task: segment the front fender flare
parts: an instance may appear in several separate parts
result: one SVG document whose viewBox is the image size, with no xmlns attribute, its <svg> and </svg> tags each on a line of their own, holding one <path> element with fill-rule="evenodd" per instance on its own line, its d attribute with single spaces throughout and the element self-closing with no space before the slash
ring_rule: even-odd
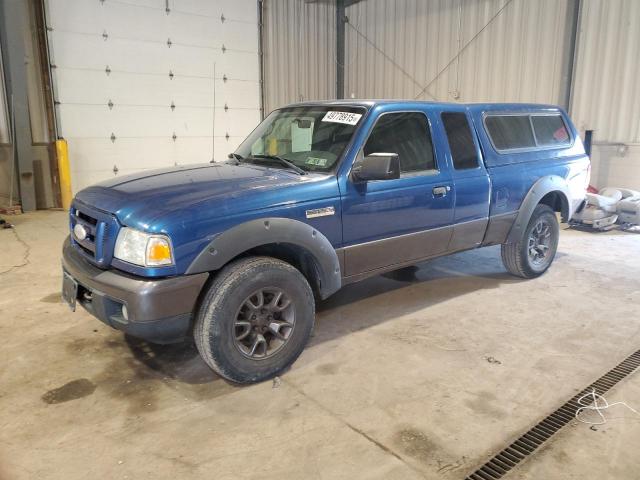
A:
<svg viewBox="0 0 640 480">
<path fill-rule="evenodd" d="M 507 238 L 506 243 L 514 243 L 518 241 L 527 225 L 535 208 L 546 194 L 553 192 L 558 192 L 564 196 L 565 206 L 567 213 L 563 212 L 563 217 L 566 217 L 566 222 L 570 219 L 573 213 L 571 210 L 571 197 L 567 183 L 565 179 L 556 175 L 550 175 L 538 179 L 530 189 L 526 195 L 520 207 L 519 212 Z"/>
<path fill-rule="evenodd" d="M 290 244 L 302 248 L 312 256 L 319 278 L 319 293 L 323 299 L 334 293 L 341 287 L 341 273 L 338 255 L 329 240 L 318 230 L 303 222 L 292 219 L 275 217 L 252 220 L 235 226 L 223 232 L 214 238 L 198 255 L 187 269 L 186 274 L 191 274 L 214 271 L 221 268 L 232 259 L 245 252 L 254 248 L 269 244 Z"/>
</svg>

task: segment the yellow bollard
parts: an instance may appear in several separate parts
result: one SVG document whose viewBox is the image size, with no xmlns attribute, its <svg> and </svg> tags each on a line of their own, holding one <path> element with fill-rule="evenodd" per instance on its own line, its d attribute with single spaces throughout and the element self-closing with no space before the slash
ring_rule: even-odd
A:
<svg viewBox="0 0 640 480">
<path fill-rule="evenodd" d="M 68 155 L 68 148 L 66 140 L 62 139 L 56 140 L 56 148 L 58 168 L 62 206 L 62 209 L 69 210 L 71 204 L 72 198 L 71 182 L 70 167 Z"/>
</svg>

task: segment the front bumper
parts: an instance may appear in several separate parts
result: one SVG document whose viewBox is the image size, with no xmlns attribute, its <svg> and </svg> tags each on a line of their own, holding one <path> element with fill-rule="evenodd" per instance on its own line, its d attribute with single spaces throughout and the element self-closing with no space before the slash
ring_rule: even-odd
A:
<svg viewBox="0 0 640 480">
<path fill-rule="evenodd" d="M 78 284 L 78 303 L 105 324 L 134 336 L 156 343 L 171 343 L 180 341 L 188 335 L 197 299 L 210 274 L 204 273 L 152 280 L 144 279 L 112 270 L 102 270 L 89 263 L 71 244 L 69 238 L 64 241 L 62 267 Z M 122 314 L 122 305 L 127 306 L 128 320 Z"/>
</svg>

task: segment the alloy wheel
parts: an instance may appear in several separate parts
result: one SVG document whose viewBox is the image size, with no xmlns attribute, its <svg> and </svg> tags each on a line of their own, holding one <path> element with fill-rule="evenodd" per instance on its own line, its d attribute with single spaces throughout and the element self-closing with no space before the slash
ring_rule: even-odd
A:
<svg viewBox="0 0 640 480">
<path fill-rule="evenodd" d="M 274 287 L 266 287 L 258 290 L 247 297 L 242 303 L 237 313 L 234 325 L 235 345 L 243 355 L 254 360 L 262 360 L 270 357 L 282 349 L 291 337 L 295 323 L 295 308 L 287 294 L 281 289 Z"/>
<path fill-rule="evenodd" d="M 551 226 L 545 219 L 540 219 L 531 231 L 528 240 L 528 255 L 532 264 L 539 266 L 546 262 L 551 249 L 552 237 L 552 231 Z"/>
</svg>

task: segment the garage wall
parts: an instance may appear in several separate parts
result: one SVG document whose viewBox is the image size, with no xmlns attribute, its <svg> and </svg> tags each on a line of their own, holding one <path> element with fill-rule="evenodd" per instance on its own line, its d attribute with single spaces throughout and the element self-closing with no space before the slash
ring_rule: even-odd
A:
<svg viewBox="0 0 640 480">
<path fill-rule="evenodd" d="M 640 78 L 640 3 L 636 0 L 582 0 L 575 81 L 571 110 L 573 119 L 580 130 L 594 130 L 592 157 L 592 182 L 599 187 L 616 186 L 640 189 L 640 90 L 637 85 Z"/>
<path fill-rule="evenodd" d="M 592 156 L 592 183 L 599 187 L 614 185 L 640 189 L 640 90 L 637 86 L 640 74 L 640 4 L 637 0 L 362 0 L 346 7 L 345 44 L 345 98 L 398 98 L 462 102 L 503 101 L 551 103 L 567 107 L 580 131 L 594 130 Z M 335 1 L 265 0 L 265 96 L 268 109 L 299 100 L 335 98 Z"/>
<path fill-rule="evenodd" d="M 567 105 L 571 68 L 571 43 L 575 0 L 539 0 L 535 2 L 520 0 L 362 0 L 346 8 L 345 45 L 345 98 L 398 98 L 462 102 L 501 101 L 543 102 Z M 296 0 L 265 0 L 265 103 L 269 109 L 294 101 L 313 99 L 335 98 L 335 2 L 304 2 Z"/>
<path fill-rule="evenodd" d="M 265 114 L 280 106 L 305 100 L 331 99 L 336 97 L 336 57 L 335 0 L 321 1 L 314 3 L 298 0 L 264 0 L 264 19 L 263 47 L 264 55 Z"/>
<path fill-rule="evenodd" d="M 224 159 L 259 122 L 260 112 L 257 1 L 251 0 L 48 0 L 46 5 L 52 68 L 59 132 L 68 141 L 74 191 L 101 180 L 146 169 Z M 215 152 L 213 145 L 214 117 L 215 121 Z"/>
<path fill-rule="evenodd" d="M 7 34 L 3 39 L 3 57 L 0 62 L 0 206 L 21 205 L 24 210 L 55 207 L 55 194 L 52 181 L 50 138 L 48 127 L 46 105 L 42 87 L 42 64 L 38 49 L 35 10 L 35 2 L 16 1 L 1 3 L 0 14 L 3 33 Z M 12 124 L 14 119 L 17 138 L 12 139 Z M 15 140 L 16 145 L 9 144 Z M 13 114 L 8 113 L 13 109 Z"/>
<path fill-rule="evenodd" d="M 347 8 L 345 96 L 360 98 L 402 98 L 428 100 L 470 102 L 495 101 L 537 102 L 566 104 L 571 50 L 570 46 L 573 2 L 566 0 L 538 0 L 534 2 L 522 0 L 401 0 L 390 2 L 383 0 L 366 0 Z"/>
<path fill-rule="evenodd" d="M 13 190 L 11 187 L 11 173 L 13 158 L 13 145 L 0 144 L 0 206 L 6 206 L 19 203 L 19 194 L 17 179 L 17 175 L 14 175 Z M 12 201 L 10 201 L 10 195 L 12 195 Z"/>
<path fill-rule="evenodd" d="M 9 205 L 9 197 L 11 190 L 11 170 L 13 159 L 12 153 L 13 147 L 9 143 L 11 139 L 10 132 L 10 123 L 8 111 L 8 100 L 6 96 L 6 90 L 4 80 L 4 73 L 2 61 L 2 53 L 0 47 L 0 205 Z"/>
<path fill-rule="evenodd" d="M 6 94 L 4 71 L 1 46 L 0 49 L 0 144 L 9 144 L 10 140 L 10 123 L 8 111 L 8 105 L 9 101 Z"/>
</svg>

